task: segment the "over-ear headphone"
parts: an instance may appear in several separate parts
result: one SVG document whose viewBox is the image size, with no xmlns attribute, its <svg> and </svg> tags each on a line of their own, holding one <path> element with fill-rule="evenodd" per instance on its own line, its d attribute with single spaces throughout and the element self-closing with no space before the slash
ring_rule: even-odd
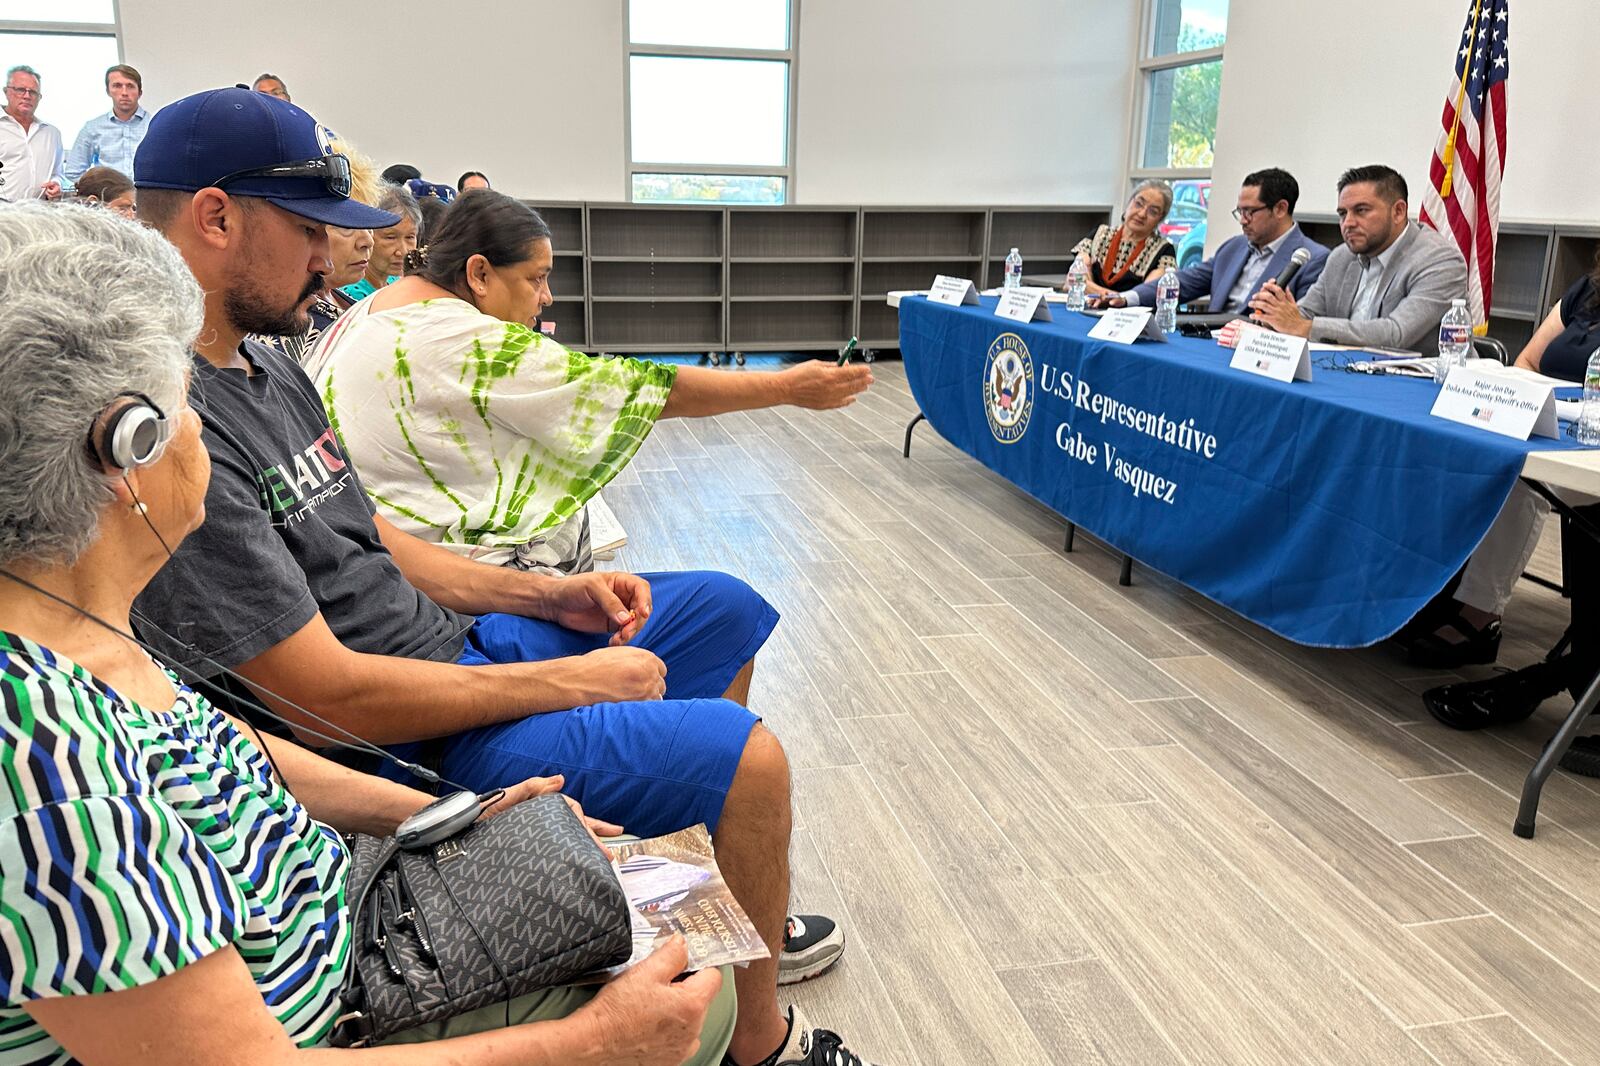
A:
<svg viewBox="0 0 1600 1066">
<path fill-rule="evenodd" d="M 104 444 L 95 444 L 96 436 L 92 426 L 90 432 L 91 446 L 97 456 L 114 467 L 125 472 L 147 464 L 158 458 L 171 436 L 172 426 L 161 408 L 144 393 L 130 392 L 118 395 L 113 401 L 131 398 L 136 401 L 119 407 L 106 418 L 103 432 L 98 439 Z"/>
</svg>

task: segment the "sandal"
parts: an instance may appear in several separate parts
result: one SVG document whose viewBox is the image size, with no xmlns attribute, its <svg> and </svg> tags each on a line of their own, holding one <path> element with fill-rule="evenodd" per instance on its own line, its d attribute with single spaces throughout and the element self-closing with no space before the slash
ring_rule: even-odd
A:
<svg viewBox="0 0 1600 1066">
<path fill-rule="evenodd" d="M 1566 685 L 1565 664 L 1559 660 L 1554 662 L 1546 661 L 1480 681 L 1454 683 L 1427 690 L 1421 698 L 1434 719 L 1453 729 L 1468 731 L 1514 724 L 1530 717 L 1544 700 L 1560 693 Z"/>
<path fill-rule="evenodd" d="M 1458 615 L 1444 620 L 1438 629 L 1452 629 L 1464 638 L 1457 642 L 1447 641 L 1436 631 L 1417 637 L 1408 646 L 1408 657 L 1411 664 L 1434 669 L 1451 669 L 1465 665 L 1490 665 L 1496 660 L 1502 636 L 1501 625 L 1498 620 L 1490 620 L 1481 629 L 1473 627 Z"/>
</svg>

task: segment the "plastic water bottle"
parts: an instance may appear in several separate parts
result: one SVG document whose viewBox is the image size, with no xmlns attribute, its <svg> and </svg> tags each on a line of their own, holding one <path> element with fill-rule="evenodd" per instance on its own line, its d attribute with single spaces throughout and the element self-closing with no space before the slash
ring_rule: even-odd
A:
<svg viewBox="0 0 1600 1066">
<path fill-rule="evenodd" d="M 1438 337 L 1439 354 L 1435 366 L 1434 381 L 1442 383 L 1453 368 L 1464 365 L 1471 351 L 1471 320 L 1464 299 L 1455 299 L 1441 321 Z"/>
<path fill-rule="evenodd" d="M 1600 347 L 1590 355 L 1585 374 L 1581 410 L 1575 429 L 1575 437 L 1580 444 L 1591 446 L 1600 446 Z"/>
<path fill-rule="evenodd" d="M 1004 288 L 1009 289 L 1019 289 L 1022 285 L 1023 260 L 1018 248 L 1013 247 L 1005 258 L 1004 265 Z"/>
<path fill-rule="evenodd" d="M 1082 312 L 1086 305 L 1086 289 L 1088 278 L 1088 271 L 1081 259 L 1075 258 L 1067 274 L 1066 297 L 1065 305 L 1069 311 Z"/>
<path fill-rule="evenodd" d="M 1156 326 L 1164 333 L 1171 334 L 1177 332 L 1177 309 L 1179 300 L 1180 286 L 1176 270 L 1170 266 L 1158 281 L 1156 289 Z"/>
</svg>

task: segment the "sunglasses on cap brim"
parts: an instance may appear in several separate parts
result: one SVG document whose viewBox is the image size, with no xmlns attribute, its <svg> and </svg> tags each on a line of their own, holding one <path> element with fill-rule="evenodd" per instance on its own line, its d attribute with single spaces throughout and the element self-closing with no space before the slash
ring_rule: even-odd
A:
<svg viewBox="0 0 1600 1066">
<path fill-rule="evenodd" d="M 313 178 L 321 180 L 329 195 L 342 199 L 348 199 L 352 193 L 353 183 L 348 157 L 336 154 L 311 159 L 237 171 L 227 175 L 212 183 L 212 187 L 225 189 L 229 183 L 250 178 Z"/>
</svg>

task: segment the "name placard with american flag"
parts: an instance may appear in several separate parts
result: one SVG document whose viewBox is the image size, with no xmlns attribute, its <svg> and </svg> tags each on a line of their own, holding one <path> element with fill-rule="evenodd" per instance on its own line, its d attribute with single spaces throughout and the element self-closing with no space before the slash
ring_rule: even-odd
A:
<svg viewBox="0 0 1600 1066">
<path fill-rule="evenodd" d="M 1477 332 L 1483 333 L 1492 302 L 1495 247 L 1498 234 L 1501 183 L 1506 154 L 1506 85 L 1509 73 L 1509 0 L 1470 0 L 1465 25 L 1455 61 L 1451 86 L 1444 105 L 1441 131 L 1430 166 L 1430 187 L 1424 194 L 1421 220 L 1455 241 L 1465 258 L 1468 271 L 1468 303 Z"/>
</svg>

